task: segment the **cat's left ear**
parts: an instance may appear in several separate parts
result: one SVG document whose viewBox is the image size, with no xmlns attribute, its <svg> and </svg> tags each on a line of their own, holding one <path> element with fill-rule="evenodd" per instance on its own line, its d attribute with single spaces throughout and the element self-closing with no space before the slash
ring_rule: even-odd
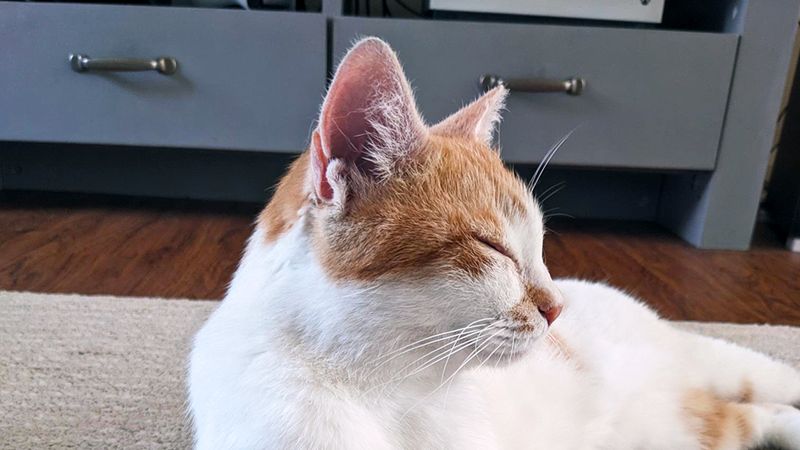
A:
<svg viewBox="0 0 800 450">
<path fill-rule="evenodd" d="M 501 118 L 500 113 L 504 107 L 506 97 L 508 92 L 504 86 L 497 86 L 484 94 L 476 100 L 443 120 L 431 128 L 431 133 L 441 136 L 474 139 L 491 146 L 493 132 Z"/>
</svg>

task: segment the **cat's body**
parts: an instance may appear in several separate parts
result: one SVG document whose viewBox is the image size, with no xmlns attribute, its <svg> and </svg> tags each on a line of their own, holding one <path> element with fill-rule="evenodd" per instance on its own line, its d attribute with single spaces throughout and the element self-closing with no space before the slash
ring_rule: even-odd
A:
<svg viewBox="0 0 800 450">
<path fill-rule="evenodd" d="M 800 450 L 800 413 L 786 405 L 800 400 L 800 375 L 792 369 L 759 354 L 726 343 L 678 331 L 628 295 L 602 285 L 572 280 L 551 281 L 541 257 L 542 219 L 535 201 L 487 146 L 505 91 L 496 89 L 437 126 L 427 128 L 418 116 L 398 64 L 386 45 L 372 38 L 357 45 L 343 62 L 328 95 L 310 149 L 293 166 L 260 218 L 225 300 L 196 337 L 189 374 L 189 393 L 197 446 L 202 449 L 341 448 L 366 449 L 488 448 L 571 449 L 745 449 L 769 439 Z M 356 89 L 367 80 L 371 87 Z"/>
</svg>

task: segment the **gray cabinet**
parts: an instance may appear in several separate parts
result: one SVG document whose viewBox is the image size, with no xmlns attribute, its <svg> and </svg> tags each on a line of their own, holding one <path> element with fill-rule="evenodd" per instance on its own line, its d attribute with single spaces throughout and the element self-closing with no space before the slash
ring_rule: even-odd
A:
<svg viewBox="0 0 800 450">
<path fill-rule="evenodd" d="M 498 137 L 505 159 L 512 162 L 539 162 L 551 145 L 576 126 L 580 126 L 564 149 L 555 156 L 553 164 L 572 166 L 710 170 L 714 168 L 738 41 L 738 35 L 640 29 L 625 29 L 544 25 L 356 18 L 342 17 L 333 20 L 333 53 L 339 57 L 358 36 L 373 35 L 384 38 L 395 48 L 414 87 L 422 111 L 431 122 L 437 121 L 479 95 L 478 78 L 487 72 L 510 78 L 530 77 L 558 79 L 579 76 L 587 80 L 587 87 L 581 96 L 570 96 L 560 93 L 537 93 L 511 92 Z"/>
<path fill-rule="evenodd" d="M 322 13 L 310 13 L 0 1 L 0 48 L 6 64 L 0 72 L 0 188 L 92 191 L 240 200 L 261 198 L 274 180 L 252 178 L 282 169 L 286 158 L 262 153 L 303 151 L 324 94 L 327 75 L 356 38 L 367 35 L 383 36 L 396 49 L 416 89 L 421 109 L 433 123 L 479 95 L 478 78 L 487 72 L 507 78 L 584 78 L 589 85 L 581 96 L 511 92 L 499 137 L 505 160 L 535 165 L 551 145 L 575 127 L 580 127 L 552 163 L 581 181 L 573 211 L 603 211 L 602 216 L 660 221 L 697 247 L 747 249 L 756 215 L 800 5 L 800 0 L 730 0 L 707 2 L 672 0 L 665 4 L 665 22 L 656 28 L 582 21 L 512 23 L 501 17 L 465 16 L 410 19 L 346 17 L 343 0 L 322 0 Z M 66 58 L 73 52 L 96 57 L 150 58 L 169 55 L 180 63 L 177 74 L 73 72 Z M 585 169 L 621 169 L 586 176 Z"/>
<path fill-rule="evenodd" d="M 304 147 L 324 91 L 326 68 L 326 23 L 322 15 L 178 8 L 0 2 L 0 43 L 6 63 L 0 74 L 0 139 L 4 140 L 297 152 Z M 69 53 L 81 53 L 94 57 L 152 58 L 165 55 L 178 59 L 178 73 L 168 77 L 154 72 L 128 73 L 78 73 L 71 70 L 67 60 Z"/>
</svg>

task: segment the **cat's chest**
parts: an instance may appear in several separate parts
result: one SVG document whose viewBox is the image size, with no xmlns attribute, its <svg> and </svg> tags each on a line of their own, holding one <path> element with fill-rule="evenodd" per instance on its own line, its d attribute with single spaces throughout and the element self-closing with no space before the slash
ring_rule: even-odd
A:
<svg viewBox="0 0 800 450">
<path fill-rule="evenodd" d="M 414 389 L 414 393 L 400 392 L 386 398 L 378 404 L 365 406 L 370 414 L 377 419 L 374 424 L 380 428 L 394 448 L 411 449 L 427 448 L 446 449 L 497 449 L 497 442 L 491 422 L 487 416 L 485 405 L 480 394 L 466 383 L 460 383 L 449 390 L 443 389 L 433 392 L 437 386 Z M 426 389 L 426 396 L 417 391 Z"/>
</svg>

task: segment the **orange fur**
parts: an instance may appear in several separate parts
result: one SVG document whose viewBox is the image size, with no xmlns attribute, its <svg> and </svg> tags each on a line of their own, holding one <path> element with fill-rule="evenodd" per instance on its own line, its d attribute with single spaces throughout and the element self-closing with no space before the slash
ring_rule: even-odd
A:
<svg viewBox="0 0 800 450">
<path fill-rule="evenodd" d="M 582 369 L 581 364 L 577 361 L 576 353 L 572 346 L 567 343 L 561 335 L 551 330 L 549 333 L 549 341 L 557 353 L 565 360 L 572 362 L 577 369 Z"/>
<path fill-rule="evenodd" d="M 735 442 L 744 443 L 749 441 L 753 431 L 750 417 L 744 405 L 726 401 L 704 390 L 691 390 L 685 395 L 683 405 L 689 421 L 699 437 L 703 450 L 715 450 L 719 448 L 726 442 Z"/>
<path fill-rule="evenodd" d="M 522 323 L 530 324 L 530 317 L 540 314 L 540 308 L 547 308 L 554 303 L 550 294 L 546 291 L 530 283 L 526 283 L 525 288 L 525 294 L 521 301 L 512 308 L 511 312 L 511 316 Z M 532 325 L 524 325 L 522 331 L 530 331 L 524 328 Z"/>
<path fill-rule="evenodd" d="M 525 185 L 503 165 L 496 152 L 477 141 L 431 135 L 412 164 L 400 168 L 397 175 L 350 195 L 345 213 L 342 217 L 331 218 L 317 210 L 312 231 L 313 241 L 322 264 L 328 274 L 334 279 L 371 281 L 381 277 L 422 277 L 426 272 L 420 268 L 456 267 L 471 275 L 481 274 L 492 260 L 491 254 L 474 238 L 480 236 L 503 243 L 502 218 L 527 214 L 530 199 Z M 292 166 L 279 185 L 274 197 L 260 216 L 259 226 L 263 227 L 268 240 L 274 241 L 296 221 L 298 211 L 307 201 L 305 186 L 309 158 L 306 152 Z"/>
<path fill-rule="evenodd" d="M 739 402 L 745 403 L 749 403 L 753 401 L 754 397 L 754 390 L 753 383 L 749 380 L 745 379 L 743 383 L 741 390 L 739 394 Z"/>
<path fill-rule="evenodd" d="M 497 154 L 485 146 L 470 140 L 430 136 L 413 163 L 399 169 L 398 174 L 351 197 L 345 216 L 333 221 L 322 215 L 318 215 L 313 238 L 323 266 L 332 278 L 370 281 L 382 277 L 421 277 L 428 273 L 420 268 L 456 267 L 472 275 L 480 275 L 492 260 L 490 253 L 474 237 L 483 236 L 499 242 L 503 242 L 502 216 L 526 214 L 526 188 L 502 163 Z"/>
<path fill-rule="evenodd" d="M 296 222 L 300 210 L 308 201 L 308 195 L 306 189 L 309 159 L 309 153 L 305 152 L 292 164 L 280 182 L 271 200 L 261 213 L 258 220 L 258 226 L 263 229 L 267 242 L 274 242 Z"/>
</svg>

